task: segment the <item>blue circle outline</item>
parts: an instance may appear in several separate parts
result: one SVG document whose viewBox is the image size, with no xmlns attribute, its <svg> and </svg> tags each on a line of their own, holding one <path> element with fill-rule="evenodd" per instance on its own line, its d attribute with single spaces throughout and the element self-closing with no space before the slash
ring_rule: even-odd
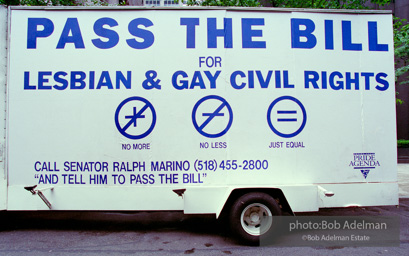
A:
<svg viewBox="0 0 409 256">
<path fill-rule="evenodd" d="M 156 122 L 156 114 L 155 110 L 153 106 L 149 101 L 144 98 L 136 96 L 132 97 L 130 97 L 121 102 L 117 108 L 115 114 L 115 123 L 118 130 L 122 135 L 130 139 L 135 139 L 133 140 L 141 139 L 149 135 L 153 130 L 155 126 Z M 125 104 L 134 100 L 141 101 L 143 102 L 151 109 L 152 113 L 152 123 L 148 130 L 146 132 L 139 135 L 131 135 L 125 132 L 120 125 L 118 120 L 120 111 Z"/>
<path fill-rule="evenodd" d="M 291 138 L 299 134 L 304 128 L 306 124 L 307 118 L 306 110 L 305 109 L 302 103 L 297 99 L 291 96 L 283 96 L 274 100 L 270 105 L 267 112 L 267 121 L 270 128 L 275 134 L 281 137 L 287 138 Z M 271 121 L 271 114 L 272 108 L 279 102 L 283 100 L 289 100 L 293 101 L 298 104 L 301 109 L 303 113 L 303 121 L 299 129 L 293 133 L 287 134 L 282 133 L 277 130 L 273 125 Z"/>
<path fill-rule="evenodd" d="M 230 128 L 232 124 L 233 120 L 233 114 L 232 109 L 228 102 L 223 98 L 219 96 L 215 95 L 209 95 L 200 99 L 195 105 L 192 111 L 192 121 L 195 128 L 200 134 L 206 137 L 211 138 L 215 138 L 223 136 Z M 224 130 L 219 133 L 215 134 L 211 134 L 207 133 L 202 130 L 200 130 L 200 128 L 197 123 L 196 118 L 196 112 L 200 104 L 209 99 L 216 99 L 224 103 L 228 110 L 230 116 L 229 118 L 229 122 Z"/>
</svg>

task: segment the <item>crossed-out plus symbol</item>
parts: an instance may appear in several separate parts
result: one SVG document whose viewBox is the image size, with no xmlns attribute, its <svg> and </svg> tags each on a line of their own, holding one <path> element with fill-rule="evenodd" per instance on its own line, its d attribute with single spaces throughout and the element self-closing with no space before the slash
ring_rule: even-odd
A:
<svg viewBox="0 0 409 256">
<path fill-rule="evenodd" d="M 232 124 L 233 118 L 233 113 L 231 108 L 227 101 L 223 98 L 219 96 L 214 95 L 210 95 L 203 98 L 198 101 L 195 105 L 192 112 L 192 121 L 195 128 L 200 134 L 206 137 L 213 138 L 219 137 L 225 134 L 230 128 Z M 205 128 L 209 126 L 209 125 L 216 117 L 224 117 L 223 121 L 228 125 L 220 125 L 213 129 L 205 131 Z M 201 114 L 202 117 L 207 117 L 200 125 L 198 120 Z M 210 105 L 219 105 L 212 113 L 207 111 L 212 110 L 215 108 L 211 108 Z M 220 112 L 226 108 L 228 112 L 228 116 L 226 118 L 225 113 Z M 202 111 L 197 111 L 200 106 Z M 201 107 L 204 102 L 206 106 Z M 207 106 L 206 103 L 211 103 Z"/>
<path fill-rule="evenodd" d="M 133 107 L 133 115 L 127 116 L 124 117 L 127 119 L 131 119 L 128 123 L 123 129 L 123 130 L 127 130 L 128 127 L 133 124 L 134 127 L 137 127 L 137 119 L 140 118 L 146 118 L 144 117 L 146 116 L 141 114 L 146 110 L 147 106 L 146 104 L 145 107 L 137 113 L 136 110 L 138 109 L 135 107 Z"/>
<path fill-rule="evenodd" d="M 118 130 L 122 135 L 130 139 L 140 139 L 145 137 L 149 135 L 152 131 L 156 123 L 156 113 L 154 108 L 152 104 L 147 100 L 141 97 L 131 97 L 121 102 L 117 109 L 115 113 L 115 123 Z M 139 125 L 138 119 L 144 119 L 144 125 Z M 130 109 L 129 104 L 132 108 L 132 114 L 128 114 Z M 142 106 L 139 111 L 137 111 L 138 107 L 134 105 Z M 132 126 L 138 129 L 130 129 L 131 125 Z M 151 121 L 147 118 L 147 114 L 150 118 L 151 116 Z M 150 124 L 146 122 L 151 122 Z"/>
</svg>

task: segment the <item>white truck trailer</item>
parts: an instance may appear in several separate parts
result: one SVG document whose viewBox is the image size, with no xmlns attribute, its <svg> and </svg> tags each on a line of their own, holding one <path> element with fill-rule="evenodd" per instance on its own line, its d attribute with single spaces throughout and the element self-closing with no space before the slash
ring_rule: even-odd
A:
<svg viewBox="0 0 409 256">
<path fill-rule="evenodd" d="M 0 206 L 2 210 L 18 211 L 22 210 L 181 211 L 187 214 L 228 214 L 234 232 L 247 241 L 254 242 L 271 228 L 271 216 L 296 212 L 317 211 L 321 208 L 357 206 L 398 205 L 398 200 L 392 14 L 385 11 L 310 10 L 252 8 L 133 8 L 1 7 L 1 115 L 2 125 L 0 187 Z"/>
</svg>

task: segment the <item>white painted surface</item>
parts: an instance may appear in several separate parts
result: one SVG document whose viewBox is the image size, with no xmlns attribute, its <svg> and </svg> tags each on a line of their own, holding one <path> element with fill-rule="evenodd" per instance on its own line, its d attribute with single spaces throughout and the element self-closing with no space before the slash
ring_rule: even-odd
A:
<svg viewBox="0 0 409 256">
<path fill-rule="evenodd" d="M 295 12 L 237 12 L 233 10 L 173 10 L 69 9 L 16 9 L 12 10 L 11 23 L 8 138 L 9 143 L 9 209 L 48 209 L 40 199 L 26 191 L 22 187 L 37 184 L 39 188 L 53 185 L 55 190 L 43 192 L 56 210 L 168 210 L 183 209 L 191 213 L 218 213 L 223 202 L 218 196 L 227 198 L 226 188 L 260 187 L 281 188 L 295 211 L 312 211 L 322 207 L 334 207 L 366 202 L 374 205 L 397 202 L 395 103 L 392 28 L 390 13 L 346 14 Z M 308 20 L 315 24 L 314 35 L 318 43 L 311 49 L 292 48 L 292 20 Z M 208 18 L 216 18 L 218 30 L 232 21 L 232 48 L 225 48 L 223 38 L 217 38 L 217 48 L 208 48 Z M 377 44 L 388 45 L 388 51 L 369 51 L 368 22 L 377 22 Z M 335 190 L 335 196 L 321 201 L 317 185 L 352 184 L 351 194 L 341 192 L 350 185 L 327 185 Z M 333 84 L 306 84 L 306 74 L 310 73 L 333 78 Z M 325 23 L 327 19 L 333 22 L 333 49 L 325 49 Z M 361 51 L 344 50 L 348 33 L 342 30 L 351 25 L 351 44 L 361 44 Z M 94 170 L 76 171 L 67 170 L 70 163 L 92 164 Z M 200 57 L 219 57 L 221 66 L 207 67 Z M 174 167 L 166 167 L 168 161 L 188 163 L 189 169 L 173 171 Z M 116 89 L 117 72 L 130 79 L 129 90 L 122 84 Z M 346 76 L 354 76 L 359 75 L 359 89 L 354 83 L 347 89 Z M 159 89 L 146 82 L 147 77 L 156 75 L 162 85 Z M 149 144 L 149 149 L 137 150 L 123 149 L 134 144 Z M 364 196 L 380 184 L 381 192 L 377 198 Z M 221 97 L 231 106 L 231 114 L 217 97 L 201 102 L 210 95 Z M 195 29 L 195 45 L 188 26 L 186 18 L 197 18 L 190 26 Z M 253 46 L 265 41 L 265 48 L 243 48 L 243 40 Z M 180 198 L 171 190 L 186 188 L 186 199 Z M 105 171 L 96 172 L 92 163 L 106 163 Z M 138 116 L 137 112 L 149 105 L 142 98 L 150 102 L 155 110 L 156 118 L 149 107 Z M 96 45 L 116 41 L 116 34 L 119 42 L 110 44 L 108 49 L 101 49 Z M 71 74 L 77 78 L 85 74 L 83 82 L 71 83 Z M 178 90 L 186 79 L 192 89 Z M 133 49 L 131 43 L 141 43 L 147 48 Z M 139 24 L 139 32 L 134 21 L 142 17 L 145 25 Z M 98 22 L 107 17 L 105 25 L 98 30 Z M 95 184 L 95 177 L 103 177 L 103 184 Z M 26 35 L 37 35 L 34 45 Z M 287 148 L 286 144 L 295 143 L 303 147 Z M 208 80 L 220 71 L 213 85 Z M 248 77 L 255 78 L 254 88 L 249 84 Z M 117 164 L 126 168 L 119 172 L 113 167 Z M 367 162 L 353 161 L 364 156 Z M 268 81 L 268 88 L 262 88 L 263 81 Z M 139 138 L 126 137 L 124 131 Z M 214 113 L 208 125 L 203 124 Z M 27 26 L 34 21 L 41 25 Z M 279 148 L 269 147 L 278 144 L 284 146 Z M 139 166 L 133 169 L 133 162 L 137 162 Z M 120 174 L 124 179 L 123 183 L 118 180 Z M 359 194 L 351 198 L 352 191 Z M 147 133 L 152 122 L 154 127 Z"/>
<path fill-rule="evenodd" d="M 6 164 L 6 122 L 6 99 L 7 67 L 7 27 L 8 23 L 7 8 L 0 5 L 0 124 L 1 122 L 0 129 L 0 210 L 7 209 L 7 174 L 5 166 Z"/>
</svg>

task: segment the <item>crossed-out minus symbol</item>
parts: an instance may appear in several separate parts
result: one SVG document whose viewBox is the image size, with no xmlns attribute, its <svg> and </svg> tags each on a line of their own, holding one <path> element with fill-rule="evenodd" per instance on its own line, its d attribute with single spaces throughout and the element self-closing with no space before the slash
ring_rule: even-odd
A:
<svg viewBox="0 0 409 256">
<path fill-rule="evenodd" d="M 202 113 L 202 116 L 208 116 L 208 117 L 199 128 L 201 130 L 203 130 L 206 125 L 209 124 L 212 119 L 217 116 L 224 116 L 224 113 L 220 113 L 220 112 L 226 105 L 225 101 L 224 103 L 223 101 L 222 104 L 212 113 Z"/>
<path fill-rule="evenodd" d="M 209 138 L 216 138 L 221 136 L 225 134 L 230 128 L 232 124 L 233 118 L 233 113 L 231 108 L 227 101 L 223 98 L 219 96 L 215 95 L 210 95 L 204 97 L 197 102 L 194 107 L 192 113 L 192 118 L 193 124 L 196 130 L 202 135 Z M 228 112 L 229 117 L 228 123 L 225 129 L 218 133 L 214 134 L 208 133 L 202 130 L 212 121 L 214 117 L 219 116 L 225 116 L 225 114 L 219 112 L 225 107 L 226 107 Z M 208 100 L 216 100 L 221 101 L 221 105 L 212 113 L 202 113 L 202 116 L 209 117 L 199 126 L 196 119 L 196 114 L 198 107 L 204 102 Z"/>
</svg>

